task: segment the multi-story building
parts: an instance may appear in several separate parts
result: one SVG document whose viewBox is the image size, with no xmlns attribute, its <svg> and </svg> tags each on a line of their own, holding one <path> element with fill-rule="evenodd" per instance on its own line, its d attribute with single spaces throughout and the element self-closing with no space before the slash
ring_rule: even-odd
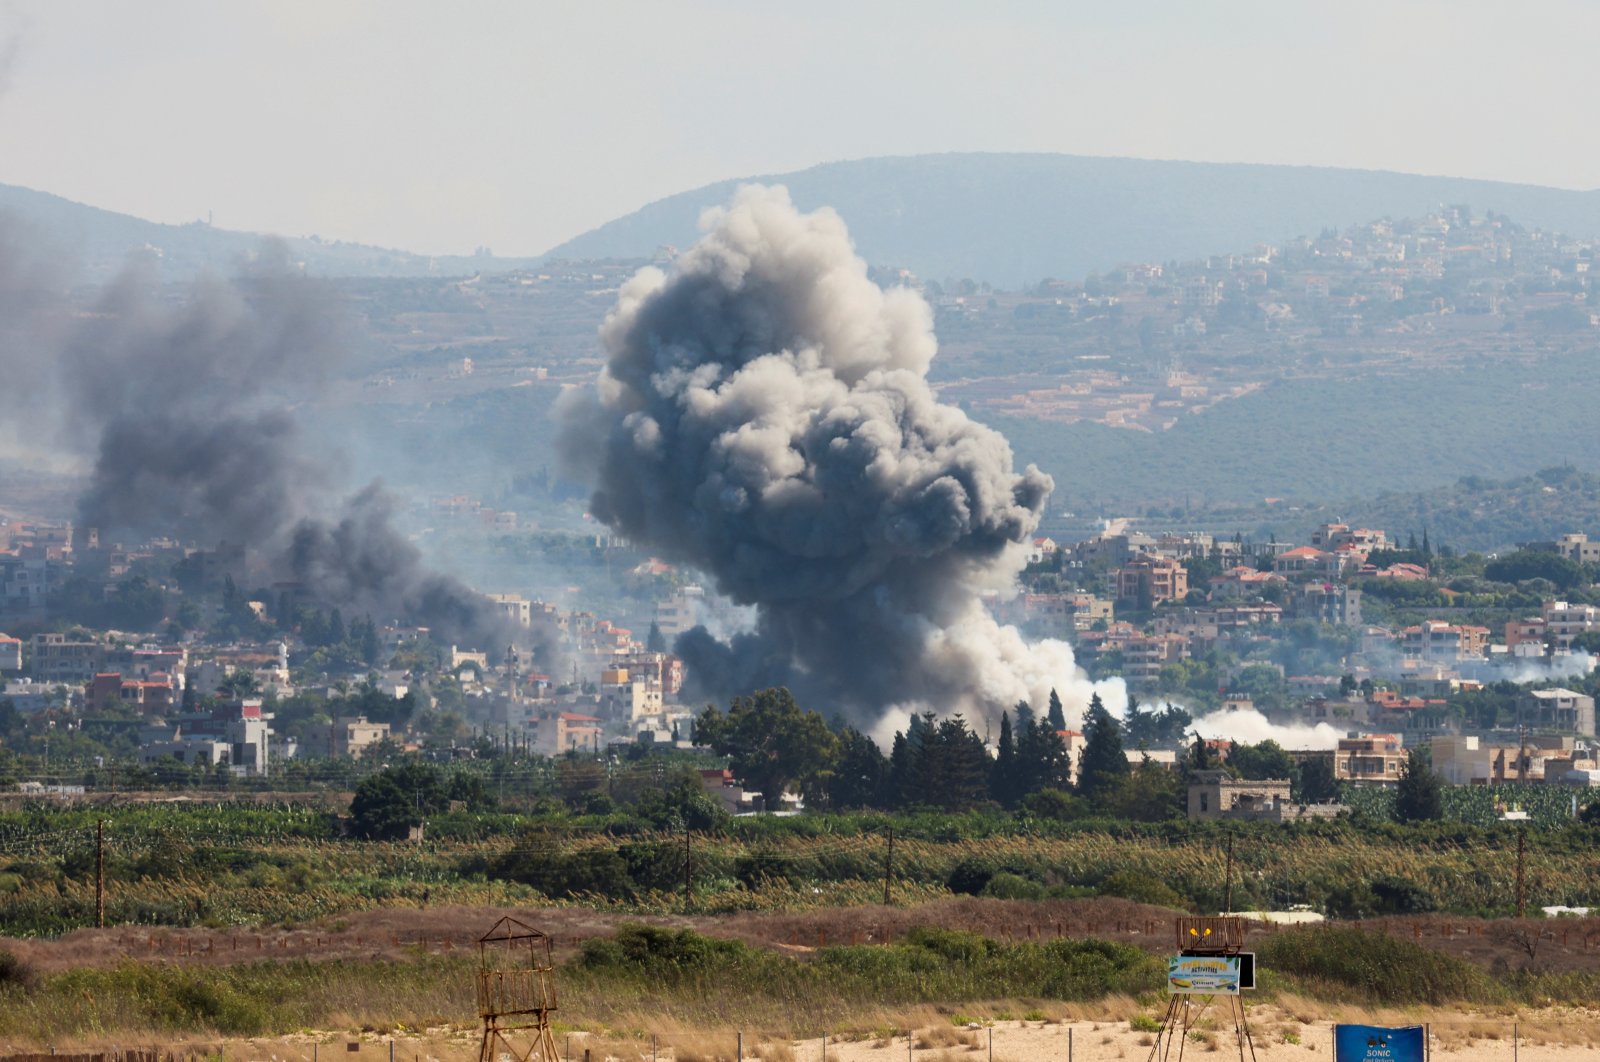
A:
<svg viewBox="0 0 1600 1062">
<path fill-rule="evenodd" d="M 22 640 L 0 633 L 0 675 L 20 673 L 23 665 Z"/>
<path fill-rule="evenodd" d="M 45 614 L 51 589 L 53 562 L 43 555 L 21 555 L 0 553 L 0 615 L 21 618 L 41 616 Z"/>
<path fill-rule="evenodd" d="M 1268 812 L 1280 804 L 1287 805 L 1291 800 L 1291 782 L 1287 779 L 1245 780 L 1236 778 L 1222 770 L 1195 771 L 1187 793 L 1187 810 L 1189 820 L 1214 820 L 1228 818 L 1249 818 Z"/>
<path fill-rule="evenodd" d="M 1593 697 L 1563 688 L 1528 691 L 1517 699 L 1518 724 L 1536 730 L 1546 730 L 1583 735 L 1595 735 L 1595 702 Z"/>
<path fill-rule="evenodd" d="M 1441 662 L 1450 662 L 1483 658 L 1487 650 L 1489 631 L 1484 626 L 1454 625 L 1439 620 L 1428 620 L 1419 625 L 1404 628 L 1401 633 L 1401 650 L 1403 656 L 1414 659 Z"/>
<path fill-rule="evenodd" d="M 184 762 L 204 762 L 212 765 L 225 764 L 238 774 L 265 776 L 269 771 L 269 748 L 272 736 L 271 713 L 264 713 L 260 699 L 246 699 L 220 705 L 210 712 L 181 716 L 176 724 L 152 733 L 141 749 L 141 761 L 149 763 L 172 755 Z"/>
<path fill-rule="evenodd" d="M 1297 616 L 1330 625 L 1356 627 L 1362 624 L 1361 603 L 1361 591 L 1346 585 L 1326 582 L 1313 583 L 1303 587 L 1295 600 Z"/>
<path fill-rule="evenodd" d="M 640 651 L 617 656 L 614 661 L 615 667 L 625 669 L 632 678 L 656 683 L 664 697 L 674 697 L 681 691 L 685 676 L 684 662 L 674 654 L 660 652 Z"/>
<path fill-rule="evenodd" d="M 1142 685 L 1147 685 L 1156 681 L 1163 666 L 1187 658 L 1190 654 L 1189 639 L 1181 634 L 1166 634 L 1135 637 L 1124 642 L 1119 646 L 1123 657 L 1122 674 L 1127 680 Z"/>
<path fill-rule="evenodd" d="M 330 724 L 327 754 L 330 758 L 361 758 L 368 749 L 389 739 L 392 727 L 388 723 L 368 721 L 364 715 L 351 718 L 340 718 Z"/>
<path fill-rule="evenodd" d="M 1591 542 L 1585 533 L 1569 533 L 1561 536 L 1555 543 L 1556 552 L 1570 560 L 1580 563 L 1600 563 L 1600 541 Z"/>
<path fill-rule="evenodd" d="M 1475 735 L 1435 736 L 1430 743 L 1432 766 L 1447 783 L 1455 785 L 1527 782 L 1562 782 L 1569 771 L 1593 768 L 1593 752 L 1577 749 L 1573 735 L 1524 735 L 1494 740 Z"/>
<path fill-rule="evenodd" d="M 1592 605 L 1577 605 L 1562 601 L 1548 601 L 1543 604 L 1542 610 L 1547 644 L 1558 650 L 1568 650 L 1574 638 L 1580 634 L 1600 629 L 1600 607 Z"/>
<path fill-rule="evenodd" d="M 1182 600 L 1188 593 L 1188 572 L 1177 560 L 1144 554 L 1133 557 L 1116 572 L 1117 598 L 1125 600 L 1147 601 L 1153 604 L 1171 600 Z"/>
<path fill-rule="evenodd" d="M 147 678 L 128 678 L 117 672 L 102 672 L 95 675 L 85 687 L 85 706 L 91 712 L 103 712 L 113 708 L 123 708 L 144 713 L 164 712 L 175 706 L 180 696 L 179 684 L 167 673 L 155 672 Z"/>
<path fill-rule="evenodd" d="M 70 640 L 62 633 L 35 634 L 29 645 L 29 653 L 25 668 L 31 678 L 43 682 L 59 682 L 77 685 L 87 682 L 101 669 L 102 647 L 97 641 Z"/>
<path fill-rule="evenodd" d="M 1050 636 L 1063 636 L 1088 630 L 1099 620 L 1110 622 L 1114 617 L 1113 602 L 1087 593 L 1052 592 L 1048 593 L 1025 593 L 1018 595 L 1011 613 L 1040 631 Z"/>
<path fill-rule="evenodd" d="M 1505 645 L 1516 655 L 1525 655 L 1515 652 L 1519 646 L 1525 645 L 1538 647 L 1538 655 L 1544 653 L 1547 631 L 1547 622 L 1541 617 L 1528 617 L 1518 620 L 1507 621 L 1504 630 Z"/>
<path fill-rule="evenodd" d="M 1398 785 L 1401 768 L 1407 757 L 1401 736 L 1395 734 L 1350 735 L 1339 740 L 1334 753 L 1334 774 L 1336 779 L 1361 784 Z"/>
<path fill-rule="evenodd" d="M 701 616 L 706 600 L 704 590 L 695 584 L 679 588 L 670 598 L 657 604 L 655 616 L 656 625 L 663 636 L 669 642 L 702 622 Z"/>
<path fill-rule="evenodd" d="M 601 721 L 597 716 L 573 712 L 548 712 L 540 715 L 528 723 L 532 734 L 534 751 L 544 756 L 555 756 L 574 751 L 596 751 L 602 739 Z"/>
<path fill-rule="evenodd" d="M 1364 554 L 1369 552 L 1388 548 L 1388 541 L 1384 531 L 1364 528 L 1351 528 L 1347 525 L 1335 523 L 1323 525 L 1312 533 L 1311 546 L 1325 550 L 1335 550 L 1342 546 L 1352 546 Z"/>
<path fill-rule="evenodd" d="M 532 603 L 522 596 L 514 594 L 491 594 L 484 595 L 496 606 L 497 610 L 514 624 L 525 629 L 531 626 L 532 610 Z"/>
</svg>

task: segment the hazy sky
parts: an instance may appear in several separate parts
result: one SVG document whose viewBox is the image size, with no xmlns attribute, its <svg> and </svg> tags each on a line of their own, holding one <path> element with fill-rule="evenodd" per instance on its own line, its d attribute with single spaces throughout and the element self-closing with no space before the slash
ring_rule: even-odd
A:
<svg viewBox="0 0 1600 1062">
<path fill-rule="evenodd" d="M 427 252 L 531 254 L 654 199 L 721 178 L 786 171 L 832 160 L 890 154 L 991 150 L 1355 166 L 1589 188 L 1600 186 L 1600 139 L 1591 135 L 1600 2 L 1181 2 L 895 3 L 684 0 L 626 3 L 195 0 L 0 0 L 0 179 L 165 222 L 213 216 L 217 226 L 357 240 Z"/>
</svg>

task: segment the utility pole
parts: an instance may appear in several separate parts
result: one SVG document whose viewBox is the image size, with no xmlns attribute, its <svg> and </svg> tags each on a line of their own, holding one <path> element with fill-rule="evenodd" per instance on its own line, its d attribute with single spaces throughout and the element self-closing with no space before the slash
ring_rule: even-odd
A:
<svg viewBox="0 0 1600 1062">
<path fill-rule="evenodd" d="M 692 867 L 691 836 L 689 826 L 685 823 L 684 850 L 685 855 L 684 866 L 685 914 L 692 909 Z"/>
<path fill-rule="evenodd" d="M 1522 827 L 1518 833 L 1518 838 L 1516 872 L 1516 896 L 1517 918 L 1526 918 L 1525 863 L 1526 835 L 1526 828 Z"/>
<path fill-rule="evenodd" d="M 884 897 L 883 902 L 885 906 L 889 906 L 892 900 L 891 891 L 892 864 L 893 856 L 894 833 L 891 825 L 888 830 L 884 883 Z"/>
<path fill-rule="evenodd" d="M 1226 857 L 1224 914 L 1231 914 L 1231 910 L 1233 851 L 1233 835 L 1230 830 L 1227 834 Z"/>
<path fill-rule="evenodd" d="M 97 852 L 96 875 L 96 922 L 97 928 L 104 928 L 105 921 L 104 896 L 104 820 L 100 818 L 97 822 L 96 832 Z"/>
</svg>

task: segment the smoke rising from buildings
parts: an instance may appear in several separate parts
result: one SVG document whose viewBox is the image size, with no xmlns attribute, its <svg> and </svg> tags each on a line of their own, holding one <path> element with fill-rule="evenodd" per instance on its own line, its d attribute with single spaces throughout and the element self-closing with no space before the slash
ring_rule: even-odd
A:
<svg viewBox="0 0 1600 1062">
<path fill-rule="evenodd" d="M 487 648 L 502 649 L 513 633 L 490 601 L 454 580 L 430 571 L 393 522 L 393 504 L 375 484 L 346 500 L 334 490 L 338 470 L 297 415 L 341 364 L 353 340 L 343 309 L 331 288 L 293 272 L 282 245 L 268 244 L 237 281 L 203 280 L 177 295 L 158 286 L 148 265 L 131 265 L 117 280 L 88 299 L 72 295 L 29 253 L 27 233 L 0 217 L 0 371 L 30 399 L 10 411 L 3 445 L 15 449 L 45 441 L 81 458 L 91 471 L 79 502 L 78 524 L 100 530 L 103 541 L 164 535 L 212 548 L 223 542 L 249 549 L 252 581 L 298 580 L 305 600 L 384 620 L 432 626 L 444 637 Z"/>
<path fill-rule="evenodd" d="M 1234 708 L 1196 717 L 1191 729 L 1205 739 L 1225 739 L 1244 744 L 1255 744 L 1270 739 L 1286 749 L 1334 749 L 1345 733 L 1330 724 L 1318 723 L 1313 725 L 1272 723 L 1259 710 Z"/>
<path fill-rule="evenodd" d="M 563 451 L 595 485 L 592 512 L 610 527 L 670 559 L 707 572 L 720 593 L 759 612 L 756 630 L 722 641 L 697 628 L 677 643 L 698 693 L 719 698 L 765 685 L 788 684 L 822 710 L 844 709 L 868 723 L 915 706 L 990 716 L 1024 698 L 1041 707 L 1051 688 L 1080 711 L 1092 690 L 1065 642 L 1030 643 L 992 618 L 979 595 L 1013 588 L 1052 483 L 1033 466 L 1017 472 L 1006 439 L 935 397 L 926 378 L 936 347 L 928 304 L 911 289 L 882 290 L 869 279 L 840 218 L 829 209 L 802 215 L 781 188 L 745 187 L 727 210 L 707 213 L 704 239 L 680 258 L 670 274 L 646 268 L 625 285 L 600 334 L 609 360 L 594 392 L 571 392 L 563 410 Z M 1109 706 L 1121 707 L 1121 681 L 1104 690 Z"/>
</svg>

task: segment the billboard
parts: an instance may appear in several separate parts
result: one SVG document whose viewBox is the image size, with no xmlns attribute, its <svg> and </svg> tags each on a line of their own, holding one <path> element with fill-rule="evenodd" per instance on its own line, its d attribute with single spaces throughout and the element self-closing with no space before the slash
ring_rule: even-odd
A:
<svg viewBox="0 0 1600 1062">
<path fill-rule="evenodd" d="M 1169 958 L 1168 971 L 1168 994 L 1223 995 L 1238 995 L 1241 990 L 1241 960 L 1239 956 L 1214 955 L 1210 956 L 1180 955 Z"/>
<path fill-rule="evenodd" d="M 1335 1026 L 1335 1062 L 1424 1062 L 1426 1055 L 1425 1026 L 1387 1027 L 1339 1024 Z"/>
</svg>

